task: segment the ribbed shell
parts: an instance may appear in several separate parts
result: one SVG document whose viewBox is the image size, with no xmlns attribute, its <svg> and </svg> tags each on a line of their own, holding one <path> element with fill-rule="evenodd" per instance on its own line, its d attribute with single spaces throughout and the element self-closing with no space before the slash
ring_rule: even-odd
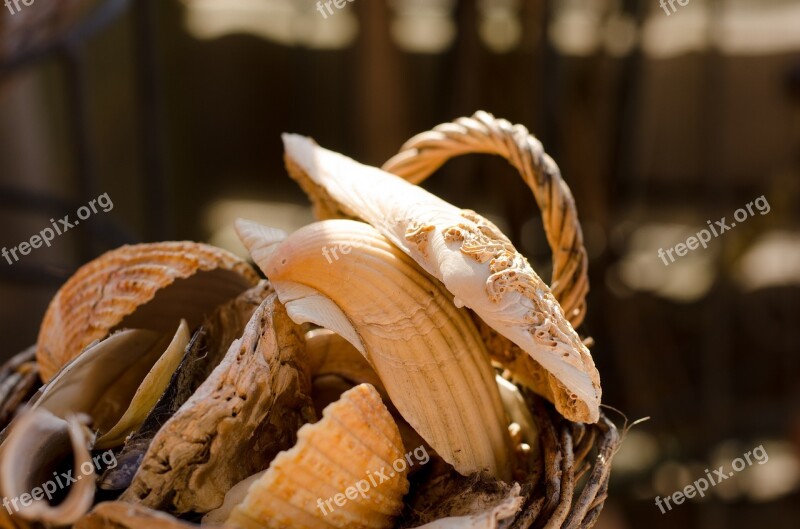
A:
<svg viewBox="0 0 800 529">
<path fill-rule="evenodd" d="M 403 508 L 403 496 L 408 492 L 407 467 L 397 473 L 391 465 L 405 457 L 399 430 L 374 387 L 368 384 L 362 384 L 344 393 L 340 400 L 327 407 L 318 423 L 305 425 L 298 431 L 298 442 L 293 448 L 278 455 L 263 476 L 251 486 L 244 502 L 235 508 L 227 522 L 229 526 L 244 528 L 309 528 L 328 529 L 335 527 L 382 529 L 392 527 L 394 518 Z M 324 503 L 338 494 L 343 494 L 360 481 L 367 483 L 366 499 L 359 494 L 339 507 L 331 501 L 332 511 Z M 388 479 L 382 483 L 376 473 L 383 473 Z"/>
<path fill-rule="evenodd" d="M 95 340 L 102 339 L 126 319 L 178 280 L 190 278 L 202 272 L 218 272 L 207 276 L 202 288 L 193 288 L 190 296 L 166 296 L 158 310 L 154 325 L 135 325 L 166 331 L 184 317 L 192 325 L 199 324 L 194 320 L 259 282 L 258 275 L 248 264 L 229 252 L 208 245 L 192 242 L 163 242 L 120 247 L 105 254 L 83 266 L 72 276 L 51 301 L 40 329 L 36 355 L 43 379 L 47 381 L 62 367 Z"/>
</svg>

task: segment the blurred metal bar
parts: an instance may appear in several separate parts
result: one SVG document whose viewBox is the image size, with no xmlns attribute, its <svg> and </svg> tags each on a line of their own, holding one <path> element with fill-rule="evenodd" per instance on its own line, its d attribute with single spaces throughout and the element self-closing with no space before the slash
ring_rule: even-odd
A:
<svg viewBox="0 0 800 529">
<path fill-rule="evenodd" d="M 0 79 L 18 74 L 23 69 L 38 67 L 49 61 L 56 61 L 62 70 L 67 111 L 67 127 L 74 158 L 74 178 L 76 191 L 70 201 L 48 194 L 12 188 L 3 188 L 0 197 L 0 208 L 40 213 L 46 216 L 73 213 L 78 204 L 98 195 L 98 186 L 91 135 L 90 104 L 86 75 L 85 50 L 87 41 L 118 19 L 129 7 L 131 0 L 105 0 L 96 4 L 90 12 L 61 34 L 42 45 L 12 56 L 0 62 Z M 90 223 L 79 239 L 79 256 L 82 261 L 88 261 L 101 251 L 100 240 L 116 245 L 132 242 L 133 238 L 122 229 L 112 223 Z M 61 284 L 71 271 L 53 267 L 30 264 L 22 266 L 3 268 L 0 272 L 0 280 L 15 282 L 50 284 Z"/>
<path fill-rule="evenodd" d="M 0 62 L 0 77 L 14 73 L 18 69 L 32 66 L 52 57 L 67 48 L 72 47 L 91 38 L 125 12 L 131 0 L 105 0 L 87 16 L 76 24 L 61 37 L 51 41 L 42 47 L 27 51 Z"/>
<path fill-rule="evenodd" d="M 146 239 L 151 240 L 161 240 L 173 238 L 174 227 L 168 211 L 170 191 L 168 176 L 164 168 L 164 146 L 163 137 L 164 123 L 162 119 L 162 101 L 160 97 L 160 77 L 157 63 L 155 21 L 155 0 L 139 0 L 133 9 L 134 29 L 135 64 L 138 83 L 139 116 L 138 131 L 141 143 L 144 195 L 148 205 L 145 221 Z"/>
<path fill-rule="evenodd" d="M 65 79 L 67 108 L 69 115 L 68 125 L 72 143 L 73 154 L 75 161 L 75 180 L 77 184 L 77 196 L 83 199 L 96 198 L 98 189 L 95 166 L 93 161 L 88 98 L 85 67 L 81 43 L 76 43 L 65 46 L 62 53 Z M 95 254 L 92 225 L 87 229 L 81 231 L 80 252 L 82 260 L 87 261 L 92 259 Z"/>
</svg>

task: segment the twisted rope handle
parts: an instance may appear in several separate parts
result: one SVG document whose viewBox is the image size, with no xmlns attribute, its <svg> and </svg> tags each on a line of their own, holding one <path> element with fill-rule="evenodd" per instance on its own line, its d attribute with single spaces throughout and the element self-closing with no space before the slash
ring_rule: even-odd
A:
<svg viewBox="0 0 800 529">
<path fill-rule="evenodd" d="M 398 154 L 384 164 L 383 169 L 416 184 L 423 181 L 450 159 L 460 155 L 479 153 L 500 155 L 516 168 L 532 191 L 541 212 L 546 236 L 553 253 L 553 270 L 551 289 L 574 328 L 578 327 L 585 317 L 587 293 L 589 289 L 588 260 L 574 199 L 554 160 L 545 153 L 542 144 L 522 125 L 513 125 L 505 119 L 497 119 L 489 113 L 478 111 L 470 118 L 460 118 L 451 123 L 442 124 L 429 131 L 417 135 L 405 143 Z"/>
</svg>

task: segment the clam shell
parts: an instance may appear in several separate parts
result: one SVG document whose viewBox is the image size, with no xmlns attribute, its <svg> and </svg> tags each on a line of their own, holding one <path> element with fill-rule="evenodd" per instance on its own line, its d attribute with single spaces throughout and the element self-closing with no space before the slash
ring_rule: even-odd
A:
<svg viewBox="0 0 800 529">
<path fill-rule="evenodd" d="M 143 423 L 167 388 L 172 377 L 180 364 L 191 337 L 186 321 L 182 320 L 177 332 L 167 348 L 154 363 L 152 367 L 142 380 L 131 399 L 129 405 L 118 421 L 110 430 L 105 432 L 97 441 L 96 448 L 101 449 L 122 445 L 126 437 L 138 429 Z"/>
<path fill-rule="evenodd" d="M 207 245 L 191 242 L 165 242 L 121 247 L 103 255 L 79 269 L 58 292 L 48 307 L 39 334 L 36 356 L 43 380 L 47 381 L 62 367 L 91 343 L 108 335 L 112 330 L 124 327 L 173 332 L 181 318 L 185 318 L 192 329 L 217 306 L 258 283 L 258 275 L 249 265 L 229 252 Z"/>
<path fill-rule="evenodd" d="M 319 423 L 303 426 L 298 433 L 298 442 L 293 448 L 278 455 L 264 474 L 250 488 L 244 501 L 232 511 L 226 525 L 243 528 L 317 528 L 344 527 L 381 529 L 392 527 L 394 518 L 402 511 L 403 497 L 408 491 L 407 469 L 395 471 L 391 464 L 404 458 L 404 449 L 398 428 L 374 387 L 368 384 L 361 384 L 343 394 L 340 400 L 327 407 Z M 366 493 L 344 496 L 360 482 Z M 346 501 L 342 506 L 330 501 L 338 495 L 339 502 Z M 378 472 L 389 478 L 381 484 Z"/>
</svg>

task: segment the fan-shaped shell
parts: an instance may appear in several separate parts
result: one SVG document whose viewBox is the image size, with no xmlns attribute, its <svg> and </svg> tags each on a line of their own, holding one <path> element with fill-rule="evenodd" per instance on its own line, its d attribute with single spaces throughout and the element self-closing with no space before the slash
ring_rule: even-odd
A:
<svg viewBox="0 0 800 529">
<path fill-rule="evenodd" d="M 248 264 L 229 252 L 208 245 L 191 242 L 164 242 L 120 247 L 103 255 L 80 268 L 57 293 L 49 306 L 40 329 L 36 355 L 43 380 L 47 381 L 63 366 L 94 341 L 106 337 L 112 330 L 123 327 L 148 329 L 166 332 L 173 331 L 182 317 L 192 326 L 198 325 L 204 316 L 220 304 L 233 298 L 259 281 L 258 275 Z"/>
<path fill-rule="evenodd" d="M 326 528 L 337 527 L 381 529 L 392 527 L 394 517 L 401 512 L 403 496 L 408 492 L 407 468 L 395 469 L 392 465 L 404 460 L 404 450 L 399 430 L 374 387 L 368 384 L 362 384 L 344 393 L 340 400 L 327 407 L 319 423 L 303 426 L 298 433 L 298 442 L 293 448 L 278 455 L 267 470 L 250 488 L 244 502 L 233 510 L 226 525 L 243 528 Z M 358 486 L 364 493 L 352 493 Z"/>
</svg>

